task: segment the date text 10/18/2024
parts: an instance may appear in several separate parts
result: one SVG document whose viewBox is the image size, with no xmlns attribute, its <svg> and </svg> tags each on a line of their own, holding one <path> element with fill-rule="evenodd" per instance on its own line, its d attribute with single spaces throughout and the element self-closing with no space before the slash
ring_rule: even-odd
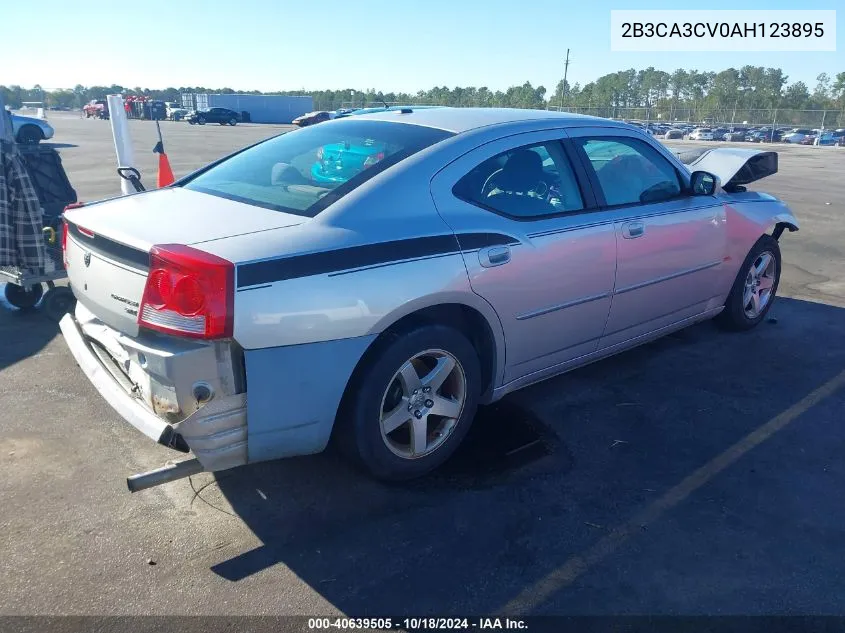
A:
<svg viewBox="0 0 845 633">
<path fill-rule="evenodd" d="M 416 631 L 432 630 L 436 631 L 457 630 L 498 630 L 527 631 L 528 627 L 524 620 L 517 618 L 484 617 L 480 618 L 437 618 L 433 617 L 417 618 L 308 618 L 308 629 L 317 631 L 340 630 L 393 630 Z"/>
</svg>

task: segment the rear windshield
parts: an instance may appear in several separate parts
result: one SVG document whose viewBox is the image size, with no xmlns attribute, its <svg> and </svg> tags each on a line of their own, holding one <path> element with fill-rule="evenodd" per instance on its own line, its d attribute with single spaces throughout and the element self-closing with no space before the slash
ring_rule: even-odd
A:
<svg viewBox="0 0 845 633">
<path fill-rule="evenodd" d="M 243 151 L 206 170 L 182 184 L 185 188 L 283 212 L 312 217 L 340 198 L 388 167 L 452 135 L 443 130 L 401 123 L 362 120 L 353 118 L 318 124 L 275 137 Z"/>
</svg>

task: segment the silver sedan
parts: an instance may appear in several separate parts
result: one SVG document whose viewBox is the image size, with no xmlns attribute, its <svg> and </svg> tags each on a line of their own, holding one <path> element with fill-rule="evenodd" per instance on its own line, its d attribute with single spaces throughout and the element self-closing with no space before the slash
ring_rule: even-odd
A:
<svg viewBox="0 0 845 633">
<path fill-rule="evenodd" d="M 729 330 L 748 330 L 762 321 L 774 300 L 781 271 L 780 236 L 799 227 L 785 204 L 745 185 L 777 171 L 776 153 L 720 148 L 676 154 L 637 127 L 602 119 L 541 111 L 489 109 L 403 109 L 336 120 L 272 138 L 191 175 L 169 188 L 85 206 L 66 212 L 66 260 L 79 307 L 61 323 L 69 347 L 97 389 L 126 420 L 155 441 L 196 456 L 182 465 L 133 478 L 134 490 L 203 470 L 220 470 L 256 461 L 320 452 L 333 439 L 347 455 L 380 479 L 407 479 L 428 473 L 450 457 L 467 433 L 479 405 L 490 403 L 510 392 L 711 318 Z"/>
</svg>

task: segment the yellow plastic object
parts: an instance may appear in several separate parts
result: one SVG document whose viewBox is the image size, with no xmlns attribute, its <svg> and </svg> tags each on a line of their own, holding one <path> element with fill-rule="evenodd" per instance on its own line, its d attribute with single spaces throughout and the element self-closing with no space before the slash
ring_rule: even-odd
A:
<svg viewBox="0 0 845 633">
<path fill-rule="evenodd" d="M 57 236 L 55 229 L 51 227 L 44 227 L 41 232 L 44 234 L 48 244 L 52 245 L 56 244 Z"/>
</svg>

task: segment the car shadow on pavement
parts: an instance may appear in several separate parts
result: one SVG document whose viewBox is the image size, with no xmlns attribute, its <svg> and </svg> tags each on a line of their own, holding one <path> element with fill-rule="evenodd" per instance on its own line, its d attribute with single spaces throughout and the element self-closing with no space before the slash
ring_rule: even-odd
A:
<svg viewBox="0 0 845 633">
<path fill-rule="evenodd" d="M 49 319 L 37 309 L 27 310 L 20 310 L 10 306 L 0 299 L 0 371 L 41 351 L 59 332 L 58 323 Z M 0 284 L 0 292 L 2 292 L 2 284 Z"/>
<path fill-rule="evenodd" d="M 845 309 L 802 301 L 779 298 L 766 322 L 750 333 L 725 333 L 706 322 L 619 356 L 517 392 L 496 405 L 481 410 L 462 450 L 439 474 L 409 485 L 383 485 L 350 468 L 332 453 L 253 465 L 219 475 L 215 484 L 224 500 L 264 544 L 213 565 L 214 574 L 235 583 L 282 563 L 339 610 L 352 616 L 406 613 L 433 615 L 492 613 L 584 551 L 703 464 L 805 396 L 845 367 Z M 660 561 L 635 568 L 645 582 L 619 585 L 613 558 L 609 573 L 589 576 L 594 592 L 552 591 L 535 612 L 580 614 L 589 613 L 699 612 L 706 607 L 694 590 L 670 603 L 659 596 L 672 594 L 677 576 L 661 576 Z M 766 608 L 751 581 L 743 586 L 743 561 L 732 555 L 724 560 L 712 558 L 720 577 L 737 579 L 734 591 L 718 605 L 728 612 L 744 613 Z M 740 469 L 723 472 L 732 494 L 776 499 L 778 493 Z M 782 521 L 772 537 L 786 551 L 802 538 L 802 529 L 772 506 L 764 518 L 765 525 Z M 650 545 L 670 559 L 688 551 L 689 532 L 666 535 Z M 773 577 L 769 584 L 782 582 L 784 591 L 771 593 L 780 601 L 796 579 Z M 831 441 L 845 441 L 845 430 L 830 424 Z M 821 490 L 834 504 L 839 495 Z M 712 538 L 725 528 L 717 523 Z M 763 529 L 751 522 L 748 530 Z"/>
</svg>

